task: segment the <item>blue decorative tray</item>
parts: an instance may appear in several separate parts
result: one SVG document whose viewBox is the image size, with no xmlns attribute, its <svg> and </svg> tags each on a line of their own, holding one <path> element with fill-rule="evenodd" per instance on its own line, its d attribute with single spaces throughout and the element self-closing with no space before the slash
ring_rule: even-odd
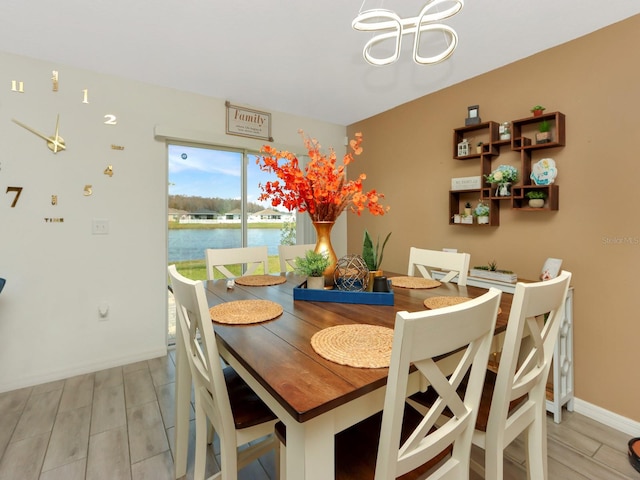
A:
<svg viewBox="0 0 640 480">
<path fill-rule="evenodd" d="M 293 289 L 293 294 L 294 300 L 301 300 L 323 302 L 378 305 L 394 305 L 394 295 L 393 291 L 387 292 L 348 291 L 336 289 L 329 289 L 319 290 L 306 288 L 306 281 Z"/>
</svg>

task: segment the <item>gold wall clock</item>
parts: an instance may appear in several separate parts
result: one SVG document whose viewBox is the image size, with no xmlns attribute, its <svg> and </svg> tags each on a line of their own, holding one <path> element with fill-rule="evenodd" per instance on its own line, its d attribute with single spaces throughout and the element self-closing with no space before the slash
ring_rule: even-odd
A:
<svg viewBox="0 0 640 480">
<path fill-rule="evenodd" d="M 43 198 L 47 198 L 48 206 L 59 208 L 72 202 L 75 198 L 88 197 L 99 192 L 100 187 L 93 182 L 103 172 L 105 162 L 111 164 L 115 130 L 111 130 L 118 124 L 118 117 L 112 113 L 99 112 L 106 100 L 101 89 L 94 105 L 92 97 L 94 93 L 84 81 L 81 74 L 70 74 L 66 77 L 63 71 L 51 70 L 33 74 L 15 74 L 0 97 L 0 105 L 4 95 L 10 95 L 11 105 L 9 118 L 16 128 L 11 131 L 12 145 L 11 161 L 28 162 L 33 168 L 22 186 L 0 184 L 0 194 L 6 189 L 7 200 L 0 204 L 0 208 L 19 206 L 19 201 L 29 197 L 31 188 Z M 46 192 L 40 191 L 54 181 L 63 179 L 66 187 Z M 78 186 L 72 191 L 68 183 L 76 177 Z M 113 175 L 113 168 L 110 164 L 110 175 Z"/>
</svg>

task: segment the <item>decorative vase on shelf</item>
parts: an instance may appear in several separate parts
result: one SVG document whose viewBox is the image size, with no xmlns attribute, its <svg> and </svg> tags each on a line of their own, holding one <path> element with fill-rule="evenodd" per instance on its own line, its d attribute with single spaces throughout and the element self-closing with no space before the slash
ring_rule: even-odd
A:
<svg viewBox="0 0 640 480">
<path fill-rule="evenodd" d="M 331 241 L 331 231 L 335 223 L 334 221 L 318 221 L 313 223 L 317 236 L 316 245 L 314 251 L 317 253 L 325 253 L 329 260 L 329 265 L 325 270 L 323 274 L 326 286 L 330 286 L 334 285 L 334 273 L 338 259 L 332 246 Z"/>
<path fill-rule="evenodd" d="M 496 196 L 510 196 L 511 194 L 511 183 L 509 182 L 506 182 L 498 184 L 498 187 L 496 191 Z"/>
</svg>

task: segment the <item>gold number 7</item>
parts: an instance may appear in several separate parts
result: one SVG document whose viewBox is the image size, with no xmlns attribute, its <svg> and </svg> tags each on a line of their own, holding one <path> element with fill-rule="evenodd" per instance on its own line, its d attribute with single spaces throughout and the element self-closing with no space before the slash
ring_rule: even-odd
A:
<svg viewBox="0 0 640 480">
<path fill-rule="evenodd" d="M 11 209 L 15 207 L 23 189 L 23 187 L 7 187 L 6 193 L 12 192 L 16 192 L 16 195 L 11 205 Z"/>
</svg>

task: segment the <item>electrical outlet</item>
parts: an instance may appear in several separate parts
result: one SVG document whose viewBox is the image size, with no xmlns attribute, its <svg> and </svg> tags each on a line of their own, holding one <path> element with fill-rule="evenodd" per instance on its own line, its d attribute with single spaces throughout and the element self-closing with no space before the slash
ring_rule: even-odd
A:
<svg viewBox="0 0 640 480">
<path fill-rule="evenodd" d="M 109 219 L 93 219 L 92 224 L 92 235 L 105 235 L 109 233 Z"/>
</svg>

